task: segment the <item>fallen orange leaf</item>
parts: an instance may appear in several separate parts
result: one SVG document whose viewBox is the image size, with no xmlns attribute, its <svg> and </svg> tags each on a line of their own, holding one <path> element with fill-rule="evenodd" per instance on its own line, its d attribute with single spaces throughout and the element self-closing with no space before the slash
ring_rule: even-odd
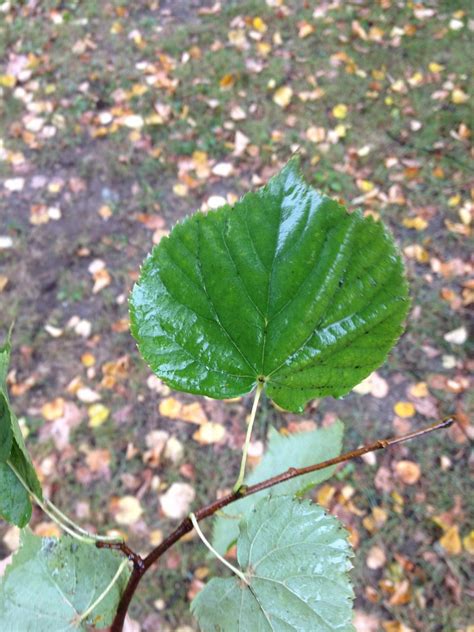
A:
<svg viewBox="0 0 474 632">
<path fill-rule="evenodd" d="M 231 73 L 227 73 L 220 79 L 219 84 L 220 88 L 224 90 L 230 89 L 235 83 L 235 76 Z"/>
<path fill-rule="evenodd" d="M 420 478 L 421 474 L 421 470 L 419 465 L 415 462 L 406 460 L 403 460 L 396 463 L 395 468 L 398 478 L 404 483 L 410 485 L 416 484 Z"/>
<path fill-rule="evenodd" d="M 64 398 L 58 397 L 42 406 L 41 411 L 44 418 L 49 421 L 53 421 L 63 416 L 65 403 Z"/>
</svg>

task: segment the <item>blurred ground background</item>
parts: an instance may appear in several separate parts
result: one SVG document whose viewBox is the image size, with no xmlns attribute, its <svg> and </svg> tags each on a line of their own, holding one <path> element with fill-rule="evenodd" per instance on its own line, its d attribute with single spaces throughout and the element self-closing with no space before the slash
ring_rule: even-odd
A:
<svg viewBox="0 0 474 632">
<path fill-rule="evenodd" d="M 468 314 L 474 291 L 468 246 L 472 215 L 471 108 L 469 98 L 473 24 L 468 2 L 339 1 L 319 2 L 288 0 L 208 2 L 172 0 L 0 2 L 0 336 L 15 319 L 13 366 L 9 376 L 13 404 L 22 421 L 46 494 L 84 525 L 122 529 L 138 549 L 148 551 L 189 507 L 211 499 L 235 480 L 249 401 L 215 402 L 173 392 L 152 377 L 138 355 L 128 331 L 127 297 L 144 256 L 178 219 L 196 209 L 216 207 L 265 182 L 297 150 L 307 179 L 324 192 L 387 222 L 405 255 L 413 301 L 405 335 L 378 373 L 343 400 L 312 402 L 303 417 L 279 413 L 265 401 L 252 448 L 254 463 L 260 457 L 269 422 L 290 433 L 342 419 L 346 423 L 345 450 L 378 438 L 413 430 L 455 411 L 461 424 L 442 433 L 348 464 L 312 495 L 340 517 L 349 528 L 356 551 L 354 577 L 358 631 L 473 631 L 468 574 L 474 546 L 468 490 L 469 405 Z M 131 613 L 145 631 L 195 629 L 187 606 L 210 572 L 223 572 L 209 561 L 202 547 L 185 542 L 171 551 L 138 592 Z M 17 532 L 0 525 L 1 558 L 16 546 Z M 32 524 L 38 534 L 55 534 L 55 527 L 38 511 Z"/>
</svg>

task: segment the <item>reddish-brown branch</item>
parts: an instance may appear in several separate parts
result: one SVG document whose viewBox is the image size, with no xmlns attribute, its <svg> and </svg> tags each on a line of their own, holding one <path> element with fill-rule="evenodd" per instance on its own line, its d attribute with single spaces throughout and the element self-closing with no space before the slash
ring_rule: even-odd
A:
<svg viewBox="0 0 474 632">
<path fill-rule="evenodd" d="M 323 469 L 361 456 L 365 454 L 392 446 L 450 426 L 454 423 L 456 417 L 452 416 L 423 429 L 397 437 L 380 440 L 320 463 L 301 468 L 291 468 L 280 474 L 248 487 L 244 486 L 236 492 L 232 492 L 195 512 L 196 520 L 200 521 L 214 514 L 221 509 L 245 496 L 251 495 L 296 477 Z M 192 530 L 193 526 L 188 516 L 180 524 L 171 534 L 144 559 L 133 552 L 125 545 L 115 546 L 105 543 L 97 543 L 101 548 L 118 548 L 134 562 L 134 567 L 127 586 L 122 596 L 110 632 L 122 632 L 125 619 L 129 606 L 140 581 L 149 568 L 168 550 L 185 535 Z"/>
<path fill-rule="evenodd" d="M 134 569 L 144 569 L 144 562 L 143 558 L 129 547 L 122 541 L 113 542 L 101 541 L 96 541 L 96 548 L 104 548 L 121 551 L 133 564 Z"/>
</svg>

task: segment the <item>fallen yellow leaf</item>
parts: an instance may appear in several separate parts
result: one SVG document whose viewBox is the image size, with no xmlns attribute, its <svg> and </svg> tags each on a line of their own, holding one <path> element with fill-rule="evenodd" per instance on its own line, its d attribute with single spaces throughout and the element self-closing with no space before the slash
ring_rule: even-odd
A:
<svg viewBox="0 0 474 632">
<path fill-rule="evenodd" d="M 224 437 L 226 433 L 225 427 L 222 424 L 210 422 L 207 422 L 200 425 L 198 430 L 193 434 L 193 438 L 199 443 L 204 445 L 208 445 L 220 442 Z"/>
<path fill-rule="evenodd" d="M 123 30 L 123 25 L 119 22 L 117 21 L 113 23 L 110 29 L 110 33 L 115 35 L 120 34 Z"/>
<path fill-rule="evenodd" d="M 426 229 L 429 223 L 423 218 L 418 216 L 413 218 L 407 218 L 403 219 L 403 225 L 408 228 L 413 229 L 420 231 Z"/>
<path fill-rule="evenodd" d="M 337 105 L 333 107 L 332 112 L 333 116 L 338 119 L 345 119 L 347 115 L 348 111 L 347 105 L 343 104 L 337 104 Z"/>
<path fill-rule="evenodd" d="M 373 190 L 375 186 L 373 182 L 367 180 L 361 179 L 356 181 L 356 183 L 358 187 L 362 192 L 367 193 Z"/>
<path fill-rule="evenodd" d="M 434 73 L 438 73 L 444 70 L 444 66 L 435 62 L 431 62 L 428 66 L 430 72 Z"/>
<path fill-rule="evenodd" d="M 64 398 L 58 397 L 51 401 L 46 403 L 42 407 L 41 412 L 43 416 L 46 420 L 51 421 L 58 419 L 63 416 L 65 403 Z"/>
<path fill-rule="evenodd" d="M 459 89 L 454 89 L 451 94 L 451 99 L 452 103 L 457 104 L 463 104 L 467 102 L 469 100 L 469 96 L 463 90 Z"/>
<path fill-rule="evenodd" d="M 129 526 L 137 522 L 141 516 L 143 512 L 140 502 L 135 496 L 124 496 L 114 503 L 114 516 L 116 521 L 120 524 Z"/>
<path fill-rule="evenodd" d="M 176 195 L 180 197 L 184 197 L 188 195 L 189 188 L 186 184 L 178 183 L 176 183 L 173 187 L 173 191 Z"/>
<path fill-rule="evenodd" d="M 325 484 L 318 488 L 317 493 L 317 502 L 322 506 L 327 508 L 335 494 L 336 489 L 333 485 Z"/>
<path fill-rule="evenodd" d="M 429 392 L 428 390 L 427 383 L 425 382 L 419 382 L 414 385 L 410 387 L 409 392 L 413 397 L 422 398 L 427 396 Z"/>
<path fill-rule="evenodd" d="M 3 74 L 5 75 L 0 75 L 0 86 L 8 88 L 13 88 L 16 84 L 16 80 L 15 76 L 8 74 Z"/>
<path fill-rule="evenodd" d="M 266 32 L 268 27 L 261 17 L 258 16 L 253 19 L 252 24 L 253 28 L 259 32 L 261 33 L 265 33 Z"/>
<path fill-rule="evenodd" d="M 418 244 L 412 244 L 404 247 L 404 252 L 407 257 L 411 259 L 415 259 L 420 263 L 427 263 L 431 260 L 428 252 L 425 248 Z"/>
<path fill-rule="evenodd" d="M 154 529 L 156 530 L 152 530 L 149 534 L 149 538 L 150 544 L 154 547 L 159 546 L 163 540 L 164 538 L 162 530 L 158 529 Z"/>
<path fill-rule="evenodd" d="M 471 530 L 471 531 L 468 535 L 463 538 L 463 544 L 464 548 L 469 554 L 474 555 L 474 530 Z"/>
<path fill-rule="evenodd" d="M 94 428 L 101 426 L 108 418 L 110 414 L 110 411 L 105 405 L 97 403 L 99 404 L 94 404 L 88 408 L 89 422 L 89 427 Z"/>
<path fill-rule="evenodd" d="M 200 403 L 198 402 L 194 402 L 190 404 L 184 405 L 173 397 L 167 397 L 160 402 L 159 409 L 160 414 L 171 419 L 183 421 L 199 425 L 207 423 L 208 420 Z"/>
<path fill-rule="evenodd" d="M 102 368 L 102 372 L 104 376 L 111 376 L 117 379 L 124 379 L 128 376 L 129 368 L 130 364 L 128 354 L 120 357 L 116 360 L 107 362 L 103 364 Z"/>
<path fill-rule="evenodd" d="M 88 352 L 85 352 L 81 357 L 81 363 L 87 368 L 89 368 L 95 365 L 96 361 L 95 357 L 92 353 Z"/>
<path fill-rule="evenodd" d="M 402 401 L 398 401 L 394 406 L 394 411 L 398 417 L 407 418 L 413 417 L 415 413 L 415 409 L 414 405 L 410 402 Z"/>
<path fill-rule="evenodd" d="M 276 90 L 273 96 L 273 101 L 282 108 L 286 108 L 291 101 L 293 95 L 293 91 L 291 87 L 287 86 L 282 86 Z"/>
<path fill-rule="evenodd" d="M 259 53 L 262 57 L 267 57 L 270 53 L 272 49 L 270 44 L 266 42 L 257 42 L 257 49 Z"/>
<path fill-rule="evenodd" d="M 370 533 L 374 533 L 378 531 L 385 523 L 388 517 L 387 510 L 377 506 L 372 509 L 372 515 L 366 516 L 363 520 L 363 525 Z"/>
<path fill-rule="evenodd" d="M 317 143 L 324 141 L 326 134 L 326 130 L 322 127 L 310 126 L 306 131 L 306 136 L 308 140 L 312 142 Z"/>
<path fill-rule="evenodd" d="M 419 72 L 415 72 L 410 78 L 409 76 L 408 83 L 413 87 L 414 87 L 421 84 L 423 80 L 423 75 Z"/>
<path fill-rule="evenodd" d="M 461 539 L 459 533 L 459 528 L 456 524 L 447 530 L 444 535 L 440 538 L 439 543 L 445 551 L 451 555 L 457 555 L 461 553 L 462 549 Z"/>
<path fill-rule="evenodd" d="M 368 36 L 370 40 L 378 42 L 382 41 L 382 39 L 384 34 L 384 30 L 376 26 L 374 26 L 370 28 Z"/>
<path fill-rule="evenodd" d="M 107 205 L 102 205 L 97 211 L 100 216 L 102 219 L 107 220 L 113 215 L 113 212 L 111 208 Z"/>
<path fill-rule="evenodd" d="M 179 401 L 172 397 L 168 397 L 161 401 L 159 405 L 159 410 L 160 414 L 166 417 L 173 419 L 179 419 L 179 414 L 182 408 L 182 405 Z"/>
<path fill-rule="evenodd" d="M 208 420 L 200 403 L 199 402 L 195 402 L 183 406 L 179 418 L 183 421 L 197 424 L 198 425 L 204 424 L 208 422 Z"/>
<path fill-rule="evenodd" d="M 316 31 L 315 26 L 306 21 L 303 21 L 299 23 L 298 28 L 298 37 L 302 39 L 307 37 Z"/>
</svg>

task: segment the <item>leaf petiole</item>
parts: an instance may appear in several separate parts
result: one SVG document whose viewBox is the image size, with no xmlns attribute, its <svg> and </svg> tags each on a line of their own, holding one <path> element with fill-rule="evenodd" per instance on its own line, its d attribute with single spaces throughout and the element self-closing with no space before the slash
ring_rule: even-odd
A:
<svg viewBox="0 0 474 632">
<path fill-rule="evenodd" d="M 217 559 L 218 559 L 243 581 L 245 584 L 250 585 L 248 580 L 242 571 L 233 565 L 220 555 L 212 546 L 206 538 L 200 528 L 196 517 L 194 513 L 191 513 L 189 516 L 195 530 L 204 544 Z"/>
<path fill-rule="evenodd" d="M 118 540 L 116 536 L 106 536 L 94 534 L 84 529 L 65 514 L 51 501 L 45 497 L 45 501 L 48 507 L 63 521 L 68 524 L 72 527 L 76 529 L 76 531 L 90 538 L 95 542 L 117 542 Z"/>
<path fill-rule="evenodd" d="M 90 533 L 80 527 L 64 514 L 49 500 L 45 498 L 44 502 L 31 490 L 26 482 L 12 463 L 8 459 L 7 464 L 30 496 L 49 518 L 58 525 L 61 529 L 72 537 L 86 544 L 95 544 L 99 541 L 108 541 L 116 540 L 118 539 L 106 536 L 99 536 Z"/>
<path fill-rule="evenodd" d="M 243 483 L 245 475 L 246 464 L 250 442 L 257 409 L 260 397 L 264 386 L 264 382 L 258 382 L 255 396 L 248 424 L 245 442 L 244 444 L 239 475 L 232 491 L 236 492 L 239 490 Z"/>
</svg>

